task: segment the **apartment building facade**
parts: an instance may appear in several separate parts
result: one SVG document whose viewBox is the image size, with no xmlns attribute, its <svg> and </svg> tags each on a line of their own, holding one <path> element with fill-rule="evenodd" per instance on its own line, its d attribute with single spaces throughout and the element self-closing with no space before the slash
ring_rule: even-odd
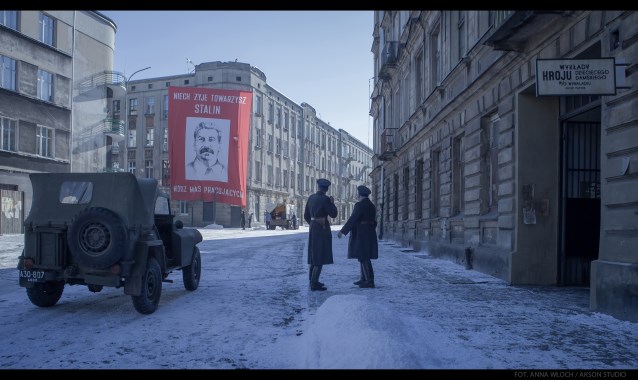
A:
<svg viewBox="0 0 638 380">
<path fill-rule="evenodd" d="M 169 111 L 168 88 L 174 86 L 253 91 L 253 107 L 249 136 L 248 166 L 246 215 L 253 214 L 253 221 L 263 222 L 263 215 L 273 204 L 284 203 L 290 204 L 301 221 L 306 198 L 316 191 L 316 178 L 326 178 L 332 182 L 331 192 L 341 210 L 334 222 L 343 222 L 349 215 L 356 201 L 356 186 L 370 183 L 372 149 L 342 129 L 336 129 L 317 115 L 317 111 L 307 103 L 297 103 L 267 83 L 266 75 L 256 67 L 246 63 L 214 61 L 199 64 L 188 74 L 128 81 L 126 93 L 113 99 L 113 110 L 118 109 L 117 118 L 122 120 L 127 114 L 128 124 L 125 141 L 118 142 L 119 161 L 113 161 L 113 170 L 126 170 L 138 176 L 159 179 L 166 192 L 170 191 L 170 173 L 168 129 L 168 117 Z M 214 223 L 229 227 L 239 227 L 241 208 L 218 202 L 188 201 L 173 201 L 173 207 L 178 219 L 191 226 L 203 226 Z"/>
<path fill-rule="evenodd" d="M 28 173 L 46 172 L 103 171 L 111 139 L 123 139 L 123 128 L 114 128 L 113 122 L 108 119 L 107 98 L 117 91 L 124 91 L 122 77 L 112 71 L 116 26 L 111 20 L 95 11 L 38 11 L 0 10 L 0 190 L 2 194 L 2 209 L 0 221 L 0 233 L 21 233 L 23 220 L 30 210 L 32 193 Z"/>
<path fill-rule="evenodd" d="M 376 11 L 373 40 L 375 83 L 370 110 L 374 120 L 373 196 L 380 209 L 380 235 L 409 247 L 460 263 L 515 284 L 589 286 L 591 309 L 638 322 L 638 197 L 638 90 L 635 80 L 638 63 L 638 14 L 634 11 L 453 11 Z M 538 64 L 573 60 L 594 64 L 611 59 L 614 65 L 606 73 L 614 93 L 543 94 L 538 91 Z M 590 85 L 587 78 L 581 84 Z"/>
</svg>

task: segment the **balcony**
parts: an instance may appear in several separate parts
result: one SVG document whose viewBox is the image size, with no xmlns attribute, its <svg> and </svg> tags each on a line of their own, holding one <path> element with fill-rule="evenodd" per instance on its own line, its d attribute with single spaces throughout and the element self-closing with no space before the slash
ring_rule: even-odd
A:
<svg viewBox="0 0 638 380">
<path fill-rule="evenodd" d="M 541 31 L 545 35 L 555 29 L 562 27 L 564 18 L 571 15 L 572 11 L 520 11 L 503 10 L 499 11 L 492 11 L 490 15 L 490 21 L 492 29 L 484 44 L 492 47 L 496 50 L 524 52 L 528 42 L 538 38 Z"/>
<path fill-rule="evenodd" d="M 396 156 L 396 148 L 394 138 L 394 133 L 395 129 L 386 129 L 381 133 L 380 140 L 381 144 L 380 145 L 379 156 L 379 160 L 384 161 L 388 161 L 392 159 L 392 158 Z"/>
<path fill-rule="evenodd" d="M 385 43 L 381 52 L 381 63 L 379 72 L 378 77 L 383 80 L 388 80 L 391 76 L 392 72 L 396 69 L 396 65 L 398 60 L 399 47 L 399 43 L 396 41 L 389 41 Z"/>
<path fill-rule="evenodd" d="M 107 118 L 103 120 L 104 132 L 107 136 L 111 137 L 114 142 L 118 142 L 124 140 L 125 136 L 124 135 L 125 124 L 124 120 Z"/>
<path fill-rule="evenodd" d="M 113 71 L 104 71 L 95 74 L 83 80 L 78 83 L 78 88 L 80 95 L 101 86 L 107 86 L 113 90 L 113 97 L 119 97 L 126 92 L 126 77 L 121 72 Z"/>
</svg>

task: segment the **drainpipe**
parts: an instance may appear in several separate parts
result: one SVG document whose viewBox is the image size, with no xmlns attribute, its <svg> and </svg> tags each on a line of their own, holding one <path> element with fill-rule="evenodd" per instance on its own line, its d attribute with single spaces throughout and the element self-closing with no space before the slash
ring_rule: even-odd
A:
<svg viewBox="0 0 638 380">
<path fill-rule="evenodd" d="M 381 202 L 380 205 L 381 213 L 380 217 L 379 230 L 379 240 L 383 240 L 384 220 L 384 165 L 382 162 L 381 171 L 381 176 L 380 197 Z"/>
</svg>

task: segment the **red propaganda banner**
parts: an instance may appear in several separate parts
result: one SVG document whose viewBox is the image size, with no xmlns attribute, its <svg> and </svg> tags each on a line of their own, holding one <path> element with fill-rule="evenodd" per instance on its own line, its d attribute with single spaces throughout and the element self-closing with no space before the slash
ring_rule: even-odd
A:
<svg viewBox="0 0 638 380">
<path fill-rule="evenodd" d="M 247 161 L 252 98 L 252 91 L 246 91 L 185 87 L 169 87 L 169 111 L 168 130 L 171 186 L 171 198 L 177 200 L 201 200 L 211 202 L 215 194 L 217 202 L 246 207 Z"/>
</svg>

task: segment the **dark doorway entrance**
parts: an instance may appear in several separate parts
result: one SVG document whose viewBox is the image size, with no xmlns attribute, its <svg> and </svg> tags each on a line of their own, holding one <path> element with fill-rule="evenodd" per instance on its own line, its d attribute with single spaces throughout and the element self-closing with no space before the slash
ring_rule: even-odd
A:
<svg viewBox="0 0 638 380">
<path fill-rule="evenodd" d="M 590 286 L 590 263 L 598 258 L 600 231 L 600 147 L 601 125 L 599 121 L 568 121 L 562 123 L 562 211 L 561 215 L 562 223 L 560 266 L 558 284 L 576 286 Z"/>
</svg>

